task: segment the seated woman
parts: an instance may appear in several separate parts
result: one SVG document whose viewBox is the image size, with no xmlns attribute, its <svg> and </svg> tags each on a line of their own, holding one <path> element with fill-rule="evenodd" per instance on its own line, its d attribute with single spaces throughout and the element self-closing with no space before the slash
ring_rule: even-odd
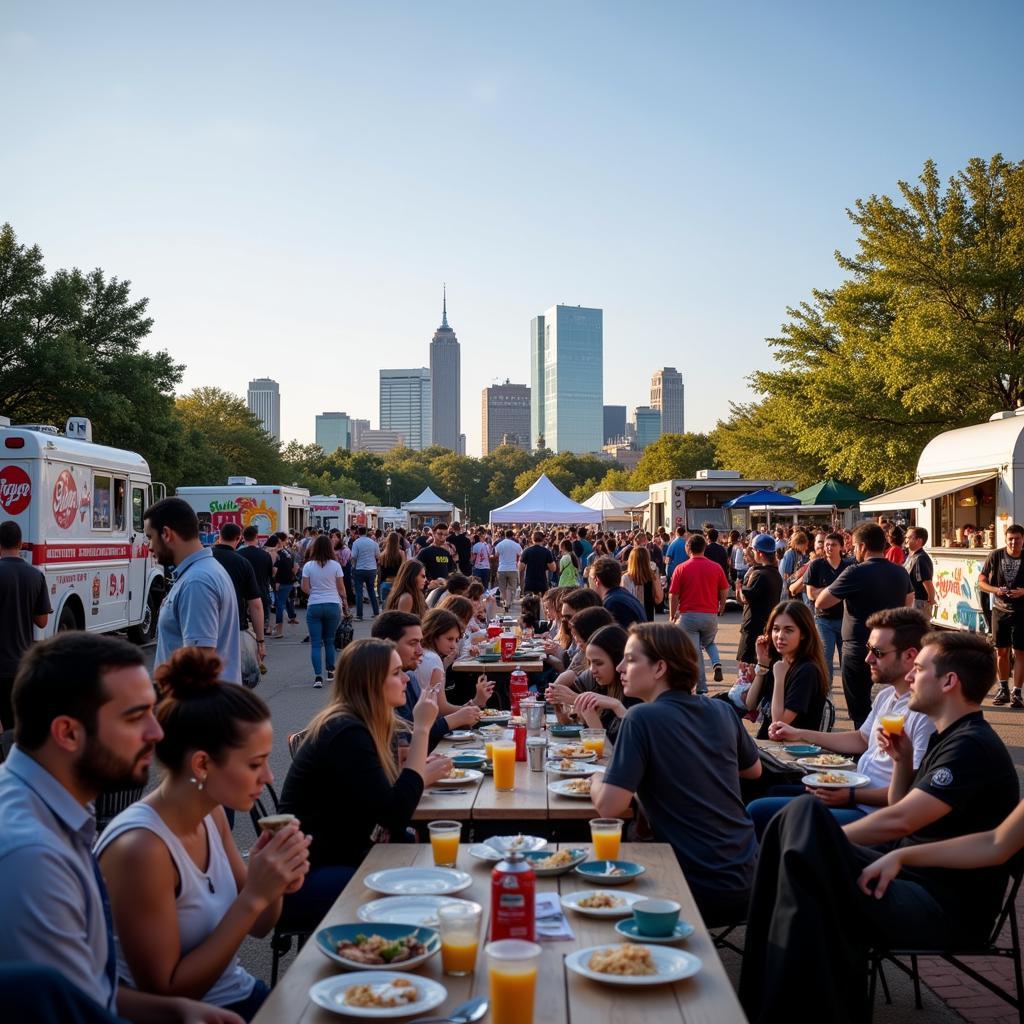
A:
<svg viewBox="0 0 1024 1024">
<path fill-rule="evenodd" d="M 470 584 L 465 594 L 466 598 L 473 604 L 474 614 L 471 624 L 475 630 L 486 632 L 488 622 L 498 614 L 497 604 L 494 597 L 488 597 L 483 583 L 477 579 L 473 579 Z"/>
<path fill-rule="evenodd" d="M 556 715 L 560 724 L 568 724 L 572 719 L 572 712 L 577 698 L 585 690 L 594 689 L 592 672 L 586 662 L 587 643 L 594 633 L 615 621 L 609 612 L 602 607 L 591 607 L 576 613 L 571 620 L 571 632 L 581 654 L 580 660 L 558 675 L 546 690 L 546 699 L 556 705 Z"/>
<path fill-rule="evenodd" d="M 428 581 L 424 564 L 415 559 L 407 559 L 402 564 L 398 571 L 384 606 L 385 611 L 395 610 L 412 613 L 422 618 L 427 609 L 425 593 Z"/>
<path fill-rule="evenodd" d="M 641 702 L 627 711 L 621 723 L 608 771 L 594 776 L 591 797 L 599 816 L 620 816 L 628 810 L 636 794 L 658 841 L 671 844 L 706 924 L 711 927 L 745 919 L 757 854 L 757 842 L 740 793 L 740 778 L 757 778 L 762 770 L 757 748 L 737 716 L 721 702 L 693 694 L 699 676 L 695 649 L 678 626 L 646 623 L 631 626 L 623 660 L 619 667 L 625 695 Z M 685 751 L 687 770 L 680 771 L 680 752 Z"/>
<path fill-rule="evenodd" d="M 541 603 L 540 598 L 535 595 L 526 595 L 521 599 L 520 608 L 520 625 L 523 630 L 531 630 L 536 631 L 541 618 Z"/>
<path fill-rule="evenodd" d="M 383 841 L 402 842 L 424 788 L 451 770 L 448 758 L 427 756 L 429 730 L 438 713 L 437 687 L 424 688 L 415 706 L 411 735 L 400 767 L 397 738 L 408 735 L 408 725 L 396 716 L 396 709 L 404 705 L 408 680 L 394 642 L 364 638 L 347 647 L 339 660 L 330 703 L 311 720 L 287 774 L 281 796 L 281 811 L 297 815 L 312 837 L 310 852 L 311 871 L 302 890 L 288 898 L 288 918 L 316 925 L 374 844 Z"/>
<path fill-rule="evenodd" d="M 438 701 L 439 713 L 451 722 L 453 716 L 463 709 L 449 703 L 443 696 L 446 670 L 457 651 L 462 633 L 462 626 L 459 619 L 448 608 L 435 608 L 428 611 L 422 622 L 422 634 L 423 656 L 414 674 L 422 692 L 429 687 L 438 688 Z M 475 695 L 469 706 L 483 709 L 496 685 L 483 674 L 478 677 Z M 473 726 L 479 718 L 478 713 L 468 724 Z"/>
<path fill-rule="evenodd" d="M 294 823 L 275 833 L 262 832 L 245 861 L 234 843 L 223 806 L 247 813 L 272 775 L 268 764 L 273 738 L 269 708 L 252 690 L 218 680 L 222 663 L 215 654 L 193 647 L 180 649 L 154 673 L 161 696 L 155 712 L 164 733 L 154 752 L 166 771 L 157 789 L 116 816 L 102 833 L 95 850 L 108 888 L 115 926 L 119 976 L 141 991 L 197 999 L 232 1010 L 249 1021 L 270 991 L 239 964 L 238 950 L 247 935 L 262 937 L 272 929 L 281 912 L 283 895 L 299 889 L 309 867 L 309 840 Z"/>
<path fill-rule="evenodd" d="M 462 629 L 462 633 L 457 650 L 452 660 L 478 654 L 480 650 L 478 645 L 487 638 L 486 629 L 480 630 L 473 625 L 473 617 L 474 611 L 472 602 L 466 597 L 453 595 L 449 595 L 441 599 L 437 607 L 445 609 L 456 616 Z"/>
<path fill-rule="evenodd" d="M 574 704 L 575 714 L 587 728 L 604 729 L 610 744 L 614 744 L 619 728 L 628 708 L 640 702 L 624 694 L 618 667 L 622 662 L 627 638 L 626 632 L 615 623 L 600 628 L 590 636 L 585 648 L 589 669 L 576 683 L 581 692 Z"/>
</svg>

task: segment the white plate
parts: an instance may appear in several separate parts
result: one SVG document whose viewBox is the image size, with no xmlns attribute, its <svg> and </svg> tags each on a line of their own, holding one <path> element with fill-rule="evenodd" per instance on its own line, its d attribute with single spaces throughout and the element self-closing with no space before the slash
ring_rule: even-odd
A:
<svg viewBox="0 0 1024 1024">
<path fill-rule="evenodd" d="M 552 774 L 560 775 L 571 778 L 591 775 L 605 770 L 603 767 L 590 763 L 576 761 L 573 769 L 565 769 L 560 767 L 560 761 L 555 760 L 546 762 L 546 771 Z"/>
<path fill-rule="evenodd" d="M 471 730 L 455 730 L 444 736 L 444 739 L 454 742 L 459 742 L 472 741 L 478 738 L 476 732 Z"/>
<path fill-rule="evenodd" d="M 692 935 L 695 930 L 694 926 L 685 921 L 679 921 L 670 936 L 662 937 L 654 937 L 646 935 L 641 935 L 638 931 L 635 920 L 631 918 L 618 922 L 615 926 L 615 932 L 630 941 L 638 943 L 675 944 L 684 940 Z"/>
<path fill-rule="evenodd" d="M 475 769 L 461 769 L 466 773 L 460 777 L 449 777 L 436 780 L 432 785 L 443 786 L 457 786 L 463 784 L 474 783 L 483 778 L 483 773 Z"/>
<path fill-rule="evenodd" d="M 548 840 L 542 837 L 519 834 L 514 835 L 494 836 L 483 841 L 483 845 L 492 849 L 504 856 L 511 852 L 529 852 L 542 849 L 548 845 Z"/>
<path fill-rule="evenodd" d="M 503 711 L 498 714 L 490 715 L 482 715 L 478 721 L 478 728 L 483 726 L 492 725 L 499 725 L 503 723 L 508 722 L 511 717 L 511 711 Z"/>
<path fill-rule="evenodd" d="M 472 901 L 445 896 L 397 896 L 385 897 L 365 903 L 358 908 L 357 915 L 358 919 L 365 922 L 403 924 L 418 927 L 437 927 L 438 923 L 437 911 L 440 906 L 451 904 L 462 904 L 471 905 Z"/>
<path fill-rule="evenodd" d="M 856 767 L 856 762 L 848 758 L 844 758 L 841 762 L 831 765 L 826 765 L 818 763 L 814 763 L 823 755 L 815 755 L 817 756 L 797 759 L 796 764 L 806 769 L 813 771 L 833 771 L 851 769 Z"/>
<path fill-rule="evenodd" d="M 836 772 L 829 770 L 828 774 L 842 775 L 844 780 L 836 782 L 820 782 L 821 773 L 812 773 L 804 776 L 801 781 L 806 786 L 817 788 L 830 789 L 856 788 L 872 784 L 868 776 L 854 772 L 846 772 L 842 771 Z"/>
<path fill-rule="evenodd" d="M 559 752 L 560 747 L 564 747 L 567 749 L 573 749 L 577 745 L 561 743 L 554 746 L 549 745 L 548 750 L 548 755 L 549 759 L 560 759 L 564 757 L 583 762 L 592 762 L 597 760 L 596 752 L 592 750 L 588 750 L 581 754 L 564 754 Z"/>
<path fill-rule="evenodd" d="M 447 895 L 462 891 L 472 884 L 472 877 L 464 872 L 449 868 L 427 867 L 412 867 L 406 868 L 388 869 L 376 872 L 366 877 L 364 884 L 367 888 L 385 895 Z"/>
<path fill-rule="evenodd" d="M 420 975 L 407 975 L 396 972 L 371 972 L 363 971 L 332 976 L 313 985 L 309 991 L 310 999 L 319 1006 L 340 1015 L 365 1019 L 391 1019 L 426 1013 L 441 1005 L 447 997 L 447 990 L 440 983 Z M 418 998 L 415 1002 L 392 1008 L 371 1008 L 347 1006 L 344 1002 L 345 992 L 354 985 L 363 984 L 379 985 L 391 982 L 397 979 L 413 982 L 416 986 Z"/>
<path fill-rule="evenodd" d="M 569 788 L 573 783 L 573 779 L 562 779 L 548 784 L 548 791 L 554 794 L 571 798 L 590 800 L 590 792 L 582 793 L 573 791 Z"/>
<path fill-rule="evenodd" d="M 593 971 L 586 965 L 594 951 L 612 948 L 615 944 L 606 944 L 581 949 L 567 955 L 565 959 L 566 968 L 587 978 L 607 984 L 632 987 L 658 985 L 677 981 L 695 975 L 702 967 L 702 961 L 691 953 L 665 946 L 647 947 L 653 960 L 657 973 L 652 975 L 627 976 L 606 974 Z M 631 945 L 644 945 L 640 943 Z"/>
<path fill-rule="evenodd" d="M 633 905 L 649 897 L 644 896 L 624 891 L 611 892 L 606 889 L 591 889 L 578 891 L 560 896 L 562 906 L 587 916 L 600 917 L 622 917 L 631 914 Z M 579 900 L 596 894 L 604 893 L 621 898 L 623 902 L 619 906 L 607 908 L 598 908 L 579 906 Z"/>
</svg>

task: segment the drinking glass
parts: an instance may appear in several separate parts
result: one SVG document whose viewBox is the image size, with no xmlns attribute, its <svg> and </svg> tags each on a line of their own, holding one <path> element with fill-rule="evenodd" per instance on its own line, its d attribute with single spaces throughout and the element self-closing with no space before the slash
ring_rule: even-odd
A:
<svg viewBox="0 0 1024 1024">
<path fill-rule="evenodd" d="M 461 835 L 461 824 L 456 821 L 444 821 L 429 822 L 428 827 L 435 866 L 442 867 L 455 867 L 456 863 Z"/>
<path fill-rule="evenodd" d="M 539 962 L 542 950 L 538 944 L 518 939 L 510 939 L 488 943 L 485 948 L 487 956 L 491 1009 L 490 1024 L 532 1024 L 534 1015 L 534 1000 Z"/>
<path fill-rule="evenodd" d="M 492 753 L 494 785 L 497 791 L 506 792 L 514 790 L 515 770 L 515 742 L 511 739 L 495 739 L 491 745 Z"/>
<path fill-rule="evenodd" d="M 596 818 L 589 821 L 594 855 L 596 860 L 619 860 L 623 820 L 616 818 Z"/>
<path fill-rule="evenodd" d="M 460 976 L 471 974 L 475 969 L 483 907 L 478 903 L 468 901 L 443 905 L 438 908 L 439 931 L 441 938 L 442 965 L 445 975 Z"/>
<path fill-rule="evenodd" d="M 602 758 L 604 754 L 606 738 L 606 733 L 604 729 L 583 729 L 581 732 L 581 744 L 585 750 L 593 750 L 597 758 Z"/>
</svg>

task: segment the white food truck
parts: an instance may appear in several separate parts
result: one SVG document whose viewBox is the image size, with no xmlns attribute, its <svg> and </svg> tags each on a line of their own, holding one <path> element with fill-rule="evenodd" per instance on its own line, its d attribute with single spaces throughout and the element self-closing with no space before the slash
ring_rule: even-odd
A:
<svg viewBox="0 0 1024 1024">
<path fill-rule="evenodd" d="M 333 495 L 315 495 L 310 497 L 310 525 L 326 531 L 333 529 L 343 530 L 352 526 L 368 525 L 367 514 L 367 507 L 364 502 L 344 498 Z"/>
<path fill-rule="evenodd" d="M 184 500 L 196 511 L 200 525 L 200 537 L 204 545 L 214 545 L 221 526 L 229 522 L 236 523 L 244 529 L 250 525 L 257 526 L 260 542 L 266 540 L 271 533 L 282 531 L 300 531 L 310 524 L 310 495 L 308 489 L 281 485 L 259 484 L 250 477 L 229 477 L 226 486 L 189 486 L 177 488 L 175 494 Z"/>
<path fill-rule="evenodd" d="M 932 621 L 944 627 L 982 631 L 986 630 L 977 578 L 988 555 L 1006 542 L 1005 530 L 1011 524 L 1024 522 L 1024 409 L 994 414 L 987 422 L 942 433 L 927 444 L 919 458 L 914 482 L 860 502 L 861 512 L 873 515 L 905 513 L 909 524 L 925 527 L 929 532 L 928 549 L 935 567 L 936 610 Z"/>
<path fill-rule="evenodd" d="M 36 631 L 38 637 L 50 636 L 59 630 L 78 629 L 101 632 L 127 629 L 132 639 L 140 643 L 155 636 L 156 619 L 167 585 L 164 572 L 151 555 L 143 530 L 143 512 L 154 501 L 164 496 L 164 485 L 152 482 L 148 464 L 139 454 L 92 443 L 91 422 L 75 416 L 67 421 L 64 433 L 45 425 L 11 426 L 5 418 L 0 421 L 0 520 L 13 519 L 21 527 L 24 558 L 45 574 L 53 612 L 45 629 Z"/>
<path fill-rule="evenodd" d="M 644 511 L 644 529 L 654 531 L 663 527 L 671 533 L 678 525 L 693 530 L 700 530 L 705 523 L 710 523 L 721 532 L 736 529 L 743 531 L 750 528 L 750 514 L 746 508 L 723 508 L 725 502 L 760 489 L 791 490 L 796 486 L 793 480 L 743 479 L 739 471 L 703 469 L 697 471 L 696 478 L 668 480 L 650 484 L 648 501 L 638 507 Z"/>
</svg>

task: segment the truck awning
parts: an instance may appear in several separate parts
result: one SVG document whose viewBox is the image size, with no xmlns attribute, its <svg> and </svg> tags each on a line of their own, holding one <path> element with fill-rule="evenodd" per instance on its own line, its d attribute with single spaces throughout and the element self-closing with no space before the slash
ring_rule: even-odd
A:
<svg viewBox="0 0 1024 1024">
<path fill-rule="evenodd" d="M 912 508 L 925 501 L 941 497 L 962 489 L 972 487 L 992 479 L 997 475 L 996 471 L 991 470 L 986 472 L 947 478 L 941 480 L 935 479 L 916 482 L 861 501 L 859 507 L 861 511 L 878 512 Z"/>
</svg>

